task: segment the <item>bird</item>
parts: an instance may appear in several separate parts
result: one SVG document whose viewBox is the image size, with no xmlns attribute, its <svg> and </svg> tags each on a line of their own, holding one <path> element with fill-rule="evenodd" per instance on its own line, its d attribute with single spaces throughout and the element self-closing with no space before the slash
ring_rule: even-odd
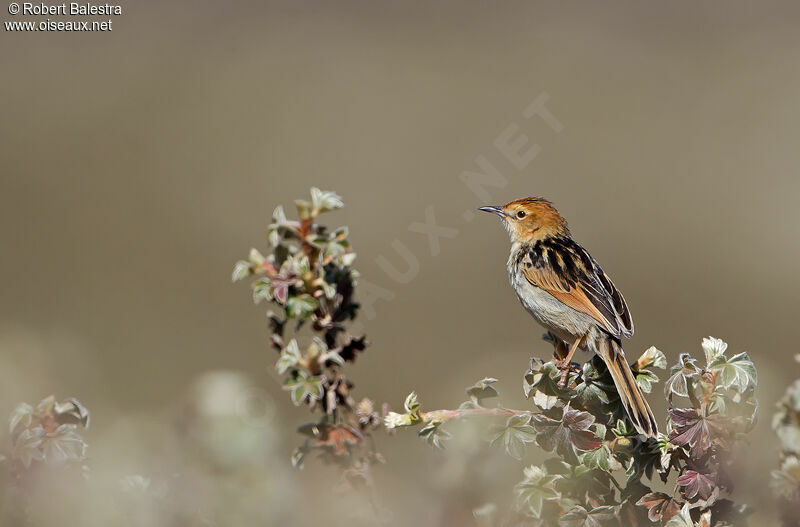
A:
<svg viewBox="0 0 800 527">
<path fill-rule="evenodd" d="M 598 354 L 607 366 L 629 419 L 639 433 L 647 437 L 657 437 L 658 429 L 654 415 L 625 358 L 621 340 L 633 336 L 634 326 L 629 309 L 621 293 L 590 253 L 573 239 L 567 223 L 550 201 L 540 197 L 529 197 L 512 201 L 502 206 L 483 206 L 478 210 L 499 215 L 510 237 L 511 249 L 507 265 L 509 280 L 520 302 L 532 317 L 556 338 L 556 363 L 562 372 L 561 385 L 565 385 L 573 354 L 578 348 Z"/>
</svg>

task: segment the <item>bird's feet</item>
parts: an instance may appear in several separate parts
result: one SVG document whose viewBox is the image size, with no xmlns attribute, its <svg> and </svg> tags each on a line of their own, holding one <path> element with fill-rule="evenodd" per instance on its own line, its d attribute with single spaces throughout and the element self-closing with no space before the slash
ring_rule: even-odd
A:
<svg viewBox="0 0 800 527">
<path fill-rule="evenodd" d="M 567 386 L 570 371 L 579 372 L 579 365 L 570 361 L 569 359 L 556 357 L 553 361 L 556 366 L 561 372 L 561 376 L 557 386 L 561 389 L 565 389 Z"/>
</svg>

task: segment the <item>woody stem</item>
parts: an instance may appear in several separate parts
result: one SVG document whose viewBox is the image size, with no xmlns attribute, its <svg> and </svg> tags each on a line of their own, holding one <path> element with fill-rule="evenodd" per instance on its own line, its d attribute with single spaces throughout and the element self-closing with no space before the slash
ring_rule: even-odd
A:
<svg viewBox="0 0 800 527">
<path fill-rule="evenodd" d="M 510 417 L 516 415 L 525 415 L 532 416 L 539 413 L 535 411 L 525 410 L 517 410 L 500 407 L 494 408 L 475 408 L 450 410 L 445 409 L 419 413 L 423 424 L 434 422 L 442 423 L 450 420 L 475 416 L 493 416 Z"/>
</svg>

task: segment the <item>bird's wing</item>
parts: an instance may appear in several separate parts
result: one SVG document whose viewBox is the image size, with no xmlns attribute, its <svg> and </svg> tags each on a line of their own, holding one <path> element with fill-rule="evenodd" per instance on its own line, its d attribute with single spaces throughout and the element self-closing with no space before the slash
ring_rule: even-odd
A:
<svg viewBox="0 0 800 527">
<path fill-rule="evenodd" d="M 568 306 L 595 319 L 599 325 L 615 337 L 630 337 L 633 333 L 633 325 L 630 313 L 623 297 L 610 279 L 586 250 L 570 238 L 557 237 L 538 241 L 520 255 L 519 264 L 527 280 L 532 284 L 543 289 Z"/>
</svg>

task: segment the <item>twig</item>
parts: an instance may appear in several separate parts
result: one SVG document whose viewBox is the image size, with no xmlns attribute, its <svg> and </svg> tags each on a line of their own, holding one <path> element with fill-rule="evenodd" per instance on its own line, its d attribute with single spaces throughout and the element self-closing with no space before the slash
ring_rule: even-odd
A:
<svg viewBox="0 0 800 527">
<path fill-rule="evenodd" d="M 480 407 L 476 408 L 449 410 L 447 409 L 422 412 L 420 414 L 423 423 L 438 422 L 443 422 L 459 418 L 484 415 L 495 416 L 510 417 L 516 415 L 527 415 L 531 416 L 539 413 L 538 412 L 529 410 L 517 410 L 500 407 L 490 408 L 484 408 Z"/>
<path fill-rule="evenodd" d="M 485 416 L 510 417 L 517 415 L 524 415 L 531 416 L 536 415 L 540 412 L 529 410 L 518 410 L 501 407 L 488 408 L 480 407 L 474 408 L 452 409 L 443 409 L 425 412 L 400 414 L 390 412 L 384 420 L 385 426 L 389 429 L 419 425 L 425 426 L 431 424 L 439 424 L 456 419 L 478 416 Z"/>
</svg>

